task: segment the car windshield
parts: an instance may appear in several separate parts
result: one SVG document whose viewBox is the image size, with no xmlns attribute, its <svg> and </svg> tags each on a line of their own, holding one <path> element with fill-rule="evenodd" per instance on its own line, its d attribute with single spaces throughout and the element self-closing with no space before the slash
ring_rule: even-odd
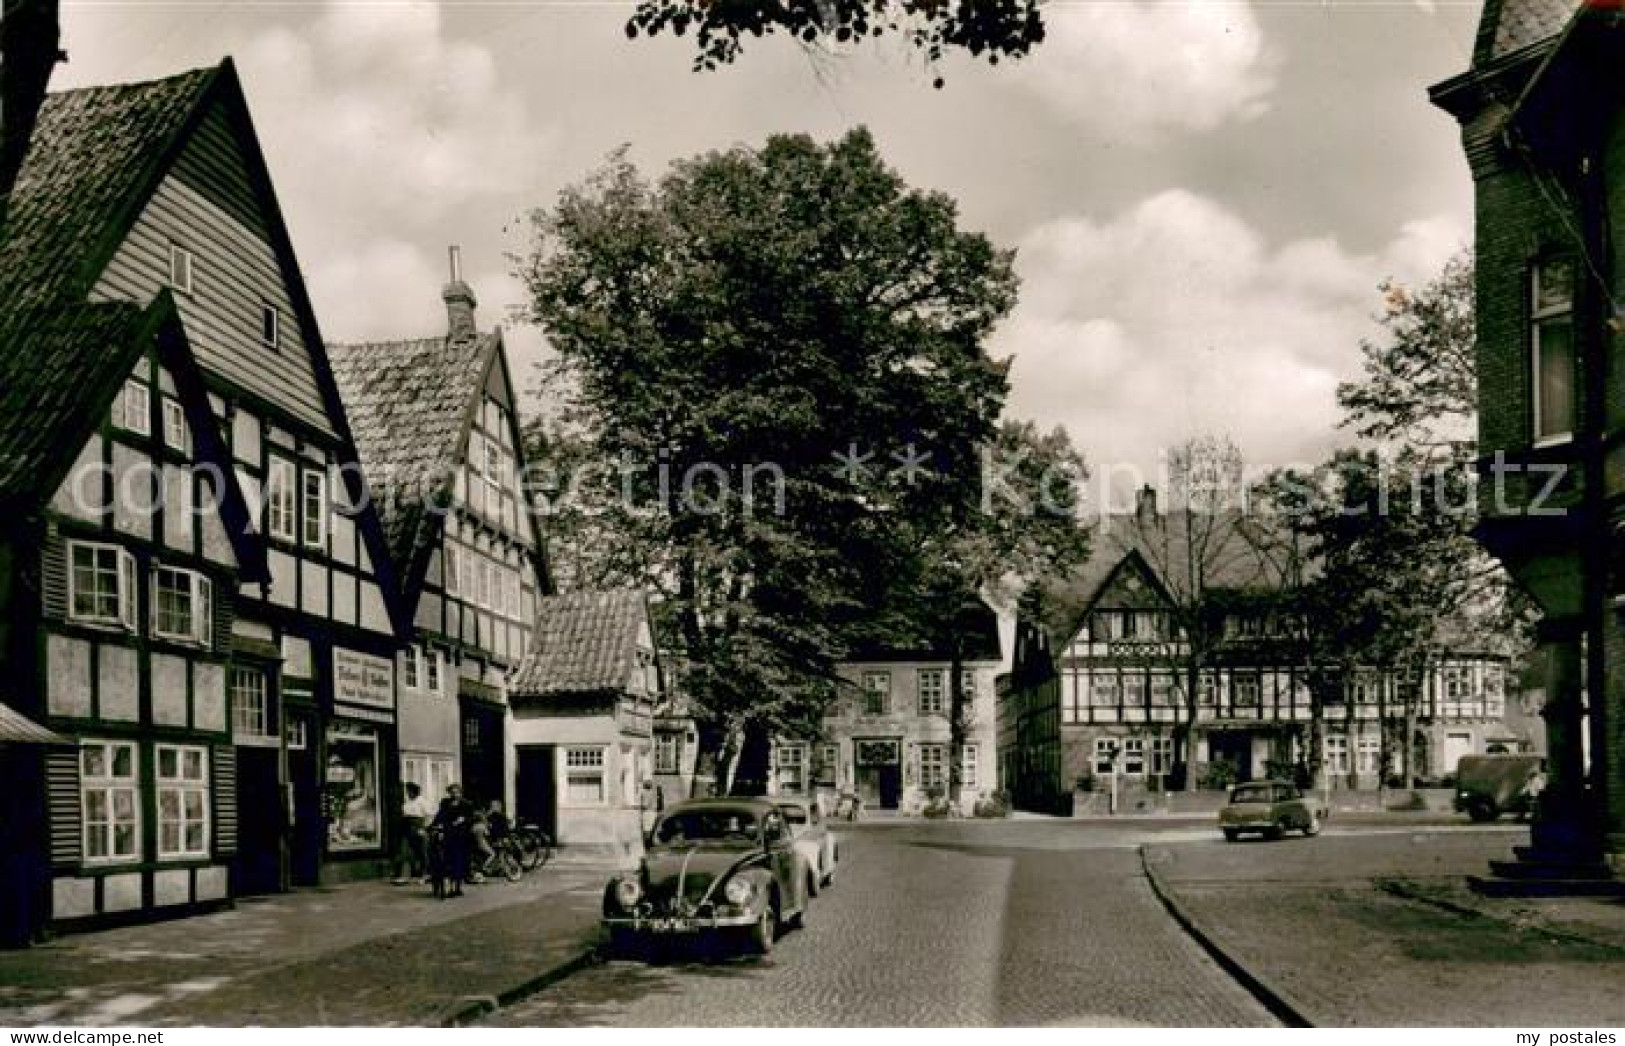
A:
<svg viewBox="0 0 1625 1046">
<path fill-rule="evenodd" d="M 1244 786 L 1235 788 L 1231 793 L 1230 802 L 1235 803 L 1267 803 L 1272 801 L 1272 790 L 1268 785 L 1261 786 Z"/>
<path fill-rule="evenodd" d="M 758 833 L 758 823 L 753 813 L 742 810 L 689 810 L 673 812 L 661 820 L 654 834 L 655 842 L 664 844 L 732 839 L 754 840 Z"/>
</svg>

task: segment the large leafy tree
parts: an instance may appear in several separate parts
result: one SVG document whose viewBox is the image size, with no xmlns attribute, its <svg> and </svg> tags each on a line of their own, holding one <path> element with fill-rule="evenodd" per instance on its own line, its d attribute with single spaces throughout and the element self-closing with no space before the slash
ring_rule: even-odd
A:
<svg viewBox="0 0 1625 1046">
<path fill-rule="evenodd" d="M 869 37 L 891 36 L 903 38 L 933 66 L 950 51 L 965 52 L 995 64 L 1002 58 L 1020 58 L 1045 38 L 1039 0 L 641 0 L 626 25 L 628 36 L 695 33 L 697 48 L 694 65 L 697 70 L 710 70 L 732 62 L 742 53 L 747 39 L 783 33 L 809 46 L 844 46 Z"/>
<path fill-rule="evenodd" d="M 1044 433 L 1028 421 L 1006 421 L 984 451 L 980 477 L 953 477 L 935 513 L 912 522 L 912 569 L 903 574 L 904 601 L 900 618 L 891 622 L 893 639 L 906 646 L 917 642 L 945 655 L 949 663 L 948 717 L 950 734 L 947 798 L 952 809 L 958 809 L 963 786 L 964 749 L 972 722 L 963 669 L 972 638 L 984 619 L 983 600 L 1009 607 L 1029 589 L 1050 578 L 1066 575 L 1088 555 L 1090 532 L 1081 520 L 1080 489 L 1088 474 L 1086 463 L 1062 427 Z"/>
<path fill-rule="evenodd" d="M 985 355 L 983 341 L 1016 299 L 1011 255 L 958 227 L 955 205 L 944 195 L 913 190 L 882 162 L 867 131 L 859 130 L 825 146 L 803 136 L 775 136 L 759 148 L 740 147 L 680 162 L 653 184 L 620 156 L 533 217 L 534 245 L 519 271 L 530 291 L 530 312 L 558 353 L 561 394 L 598 470 L 597 523 L 620 526 L 640 550 L 615 568 L 662 592 L 673 615 L 685 690 L 702 722 L 701 751 L 715 760 L 720 785 L 762 774 L 769 734 L 809 734 L 838 685 L 834 668 L 868 608 L 887 602 L 917 553 L 908 546 L 913 524 L 952 513 L 960 478 L 976 475 L 979 448 L 991 440 L 1007 388 L 1004 371 Z M 896 467 L 911 456 L 925 468 Z"/>
</svg>

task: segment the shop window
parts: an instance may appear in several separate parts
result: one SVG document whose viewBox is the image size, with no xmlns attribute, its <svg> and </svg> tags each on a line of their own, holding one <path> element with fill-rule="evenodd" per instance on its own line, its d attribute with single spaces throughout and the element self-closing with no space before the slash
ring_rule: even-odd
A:
<svg viewBox="0 0 1625 1046">
<path fill-rule="evenodd" d="M 331 850 L 349 851 L 378 849 L 382 844 L 378 737 L 375 729 L 367 724 L 337 721 L 328 726 L 324 797 L 325 813 L 328 820 L 328 845 Z"/>
<path fill-rule="evenodd" d="M 209 779 L 207 750 L 199 746 L 158 745 L 156 749 L 158 816 L 158 854 L 162 858 L 207 856 L 209 843 Z"/>
<path fill-rule="evenodd" d="M 83 824 L 84 857 L 87 863 L 128 860 L 137 858 L 141 831 L 139 796 L 139 762 L 136 744 L 127 742 L 86 742 L 81 747 L 80 787 Z"/>
<path fill-rule="evenodd" d="M 136 626 L 138 596 L 135 559 L 129 552 L 117 546 L 70 541 L 69 601 L 70 617 L 76 621 L 116 626 L 133 631 Z"/>
<path fill-rule="evenodd" d="M 581 806 L 603 805 L 607 799 L 605 780 L 605 751 L 603 747 L 584 747 L 574 746 L 565 748 L 566 798 L 570 805 Z"/>
</svg>

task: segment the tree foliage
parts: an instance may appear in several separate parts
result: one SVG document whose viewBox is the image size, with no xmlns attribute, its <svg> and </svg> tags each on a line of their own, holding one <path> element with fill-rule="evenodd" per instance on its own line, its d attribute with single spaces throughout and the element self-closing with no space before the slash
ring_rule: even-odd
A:
<svg viewBox="0 0 1625 1046">
<path fill-rule="evenodd" d="M 1039 0 L 641 0 L 626 26 L 628 37 L 669 33 L 681 36 L 694 29 L 697 47 L 695 70 L 711 70 L 733 62 L 743 51 L 746 39 L 784 33 L 806 45 L 848 45 L 868 37 L 899 36 L 935 66 L 948 52 L 966 52 L 996 64 L 1002 58 L 1021 58 L 1044 39 L 1045 31 Z"/>
<path fill-rule="evenodd" d="M 825 146 L 803 136 L 775 136 L 759 149 L 740 147 L 676 163 L 658 183 L 650 183 L 620 155 L 533 217 L 534 248 L 520 264 L 535 319 L 561 360 L 552 377 L 583 443 L 577 454 L 597 464 L 596 492 L 584 497 L 583 525 L 619 535 L 638 549 L 599 566 L 662 592 L 675 621 L 687 695 L 711 732 L 701 738 L 727 773 L 743 739 L 812 731 L 837 685 L 833 667 L 868 608 L 886 602 L 916 556 L 906 524 L 951 515 L 976 473 L 1007 391 L 1005 373 L 982 350 L 984 339 L 1016 299 L 1011 255 L 960 229 L 951 199 L 911 189 L 881 161 L 867 132 L 860 130 Z M 927 456 L 921 469 L 898 469 L 904 453 Z"/>
</svg>

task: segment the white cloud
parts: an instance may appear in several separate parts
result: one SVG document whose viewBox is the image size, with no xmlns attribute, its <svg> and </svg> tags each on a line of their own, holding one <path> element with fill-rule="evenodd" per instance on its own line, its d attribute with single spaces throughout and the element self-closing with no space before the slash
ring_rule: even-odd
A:
<svg viewBox="0 0 1625 1046">
<path fill-rule="evenodd" d="M 446 273 L 438 252 L 444 233 L 477 203 L 513 199 L 534 176 L 553 145 L 547 128 L 532 120 L 519 93 L 505 83 L 488 48 L 449 37 L 437 3 L 328 3 L 315 20 L 297 29 L 278 27 L 261 33 L 239 55 L 255 121 L 325 330 L 336 337 L 387 336 L 422 332 L 406 324 L 440 313 L 438 291 Z M 486 231 L 467 229 L 472 240 Z"/>
<path fill-rule="evenodd" d="M 1262 112 L 1274 83 L 1275 64 L 1251 6 L 1243 0 L 1188 0 L 1184 2 L 1088 2 L 1046 6 L 1047 39 L 1021 67 L 1019 81 L 1068 120 L 1129 140 L 1151 140 L 1173 130 L 1210 130 L 1233 120 L 1246 120 Z"/>
<path fill-rule="evenodd" d="M 1209 198 L 1180 189 L 1153 195 L 1113 218 L 1069 217 L 1040 226 L 1022 240 L 1016 262 L 1024 280 L 1021 303 L 992 346 L 995 355 L 1013 355 L 1011 414 L 1065 425 L 1100 477 L 1111 470 L 1113 495 L 1122 496 L 1136 481 L 1156 483 L 1164 449 L 1201 432 L 1232 434 L 1255 467 L 1311 463 L 1346 436 L 1337 432 L 1336 384 L 1358 372 L 1360 338 L 1371 335 L 1379 303 L 1376 286 L 1388 276 L 1409 283 L 1429 278 L 1465 240 L 1465 233 L 1442 219 L 1409 223 L 1378 253 L 1350 253 L 1329 236 L 1273 245 L 1239 217 Z"/>
</svg>

